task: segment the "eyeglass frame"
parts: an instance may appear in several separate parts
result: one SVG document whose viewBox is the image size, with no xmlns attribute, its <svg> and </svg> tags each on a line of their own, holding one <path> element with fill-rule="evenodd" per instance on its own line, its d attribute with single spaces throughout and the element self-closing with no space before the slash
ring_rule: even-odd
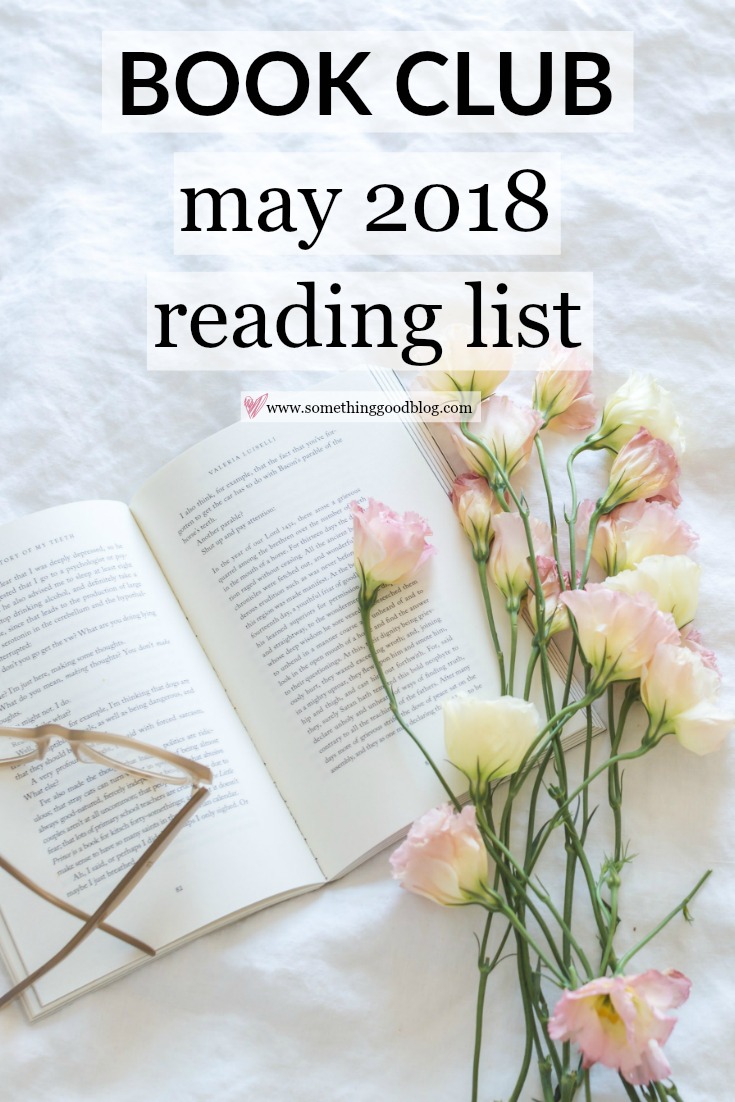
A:
<svg viewBox="0 0 735 1102">
<path fill-rule="evenodd" d="M 0 759 L 0 767 L 20 765 L 44 759 L 52 739 L 61 738 L 68 744 L 77 760 L 83 764 L 98 764 L 130 775 L 177 786 L 192 784 L 192 794 L 186 804 L 178 811 L 97 908 L 92 916 L 41 887 L 0 855 L 0 867 L 33 892 L 68 913 L 85 920 L 83 926 L 56 954 L 16 984 L 0 998 L 0 1010 L 62 961 L 97 928 L 152 956 L 156 955 L 155 949 L 104 921 L 127 897 L 209 794 L 213 779 L 211 769 L 193 760 L 127 736 L 68 728 L 50 722 L 34 728 L 0 727 L 0 740 L 7 738 L 36 742 L 34 749 L 11 759 Z M 178 766 L 186 776 L 173 778 L 119 762 L 96 753 L 90 744 L 95 742 L 113 746 L 133 747 L 155 758 Z"/>
</svg>

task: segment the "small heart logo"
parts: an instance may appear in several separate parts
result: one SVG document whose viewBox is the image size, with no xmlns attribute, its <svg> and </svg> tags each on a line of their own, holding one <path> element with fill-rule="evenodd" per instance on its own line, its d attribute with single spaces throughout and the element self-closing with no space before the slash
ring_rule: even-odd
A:
<svg viewBox="0 0 735 1102">
<path fill-rule="evenodd" d="M 266 392 L 255 398 L 246 395 L 243 401 L 244 408 L 250 419 L 254 419 L 259 413 L 268 399 L 268 393 Z"/>
</svg>

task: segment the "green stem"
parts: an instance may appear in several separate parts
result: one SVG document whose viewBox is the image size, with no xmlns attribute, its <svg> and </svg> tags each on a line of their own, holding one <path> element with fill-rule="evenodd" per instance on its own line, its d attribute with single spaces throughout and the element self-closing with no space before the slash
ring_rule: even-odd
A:
<svg viewBox="0 0 735 1102">
<path fill-rule="evenodd" d="M 519 791 L 525 778 L 520 776 L 522 772 L 528 773 L 532 767 L 530 763 L 548 734 L 553 731 L 553 738 L 559 733 L 561 729 L 571 717 L 596 699 L 597 695 L 590 695 L 568 705 L 555 714 L 545 725 L 534 740 L 522 760 L 518 770 L 514 775 L 510 788 L 514 795 Z"/>
<path fill-rule="evenodd" d="M 700 879 L 693 889 L 678 906 L 673 909 L 649 934 L 619 960 L 616 971 L 620 975 L 629 961 L 646 945 L 661 932 L 678 913 L 684 911 L 712 873 L 713 869 L 708 869 Z"/>
<path fill-rule="evenodd" d="M 629 1084 L 621 1075 L 619 1076 L 628 1097 L 634 1100 L 634 1102 L 640 1102 L 640 1096 L 633 1086 Z"/>
<path fill-rule="evenodd" d="M 617 763 L 611 767 L 608 776 L 608 801 L 613 815 L 614 827 L 614 860 L 616 864 L 620 862 L 622 855 L 622 794 L 619 767 Z M 614 706 L 614 691 L 612 684 L 608 689 L 608 726 L 611 748 L 611 757 L 617 753 L 622 733 L 622 723 L 619 732 L 616 726 Z"/>
<path fill-rule="evenodd" d="M 515 669 L 517 649 L 518 633 L 518 610 L 510 607 L 509 611 L 511 630 L 511 639 L 510 662 L 508 680 L 508 694 L 512 696 L 514 689 Z"/>
<path fill-rule="evenodd" d="M 361 618 L 366 641 L 373 663 L 389 702 L 391 711 L 399 724 L 416 745 L 435 774 L 457 812 L 461 812 L 461 804 L 455 795 L 439 769 L 419 739 L 401 717 L 393 690 L 385 675 L 373 641 L 371 618 L 372 601 L 365 605 L 361 600 L 360 605 Z"/>
<path fill-rule="evenodd" d="M 542 678 L 544 689 L 545 705 L 547 713 L 547 720 L 552 719 L 557 710 L 554 698 L 553 685 L 548 657 L 547 645 L 547 641 L 543 636 L 538 640 L 541 660 Z"/>
<path fill-rule="evenodd" d="M 544 1102 L 555 1102 L 549 1072 L 552 1064 L 558 1078 L 561 1078 L 562 1068 L 555 1045 L 548 1036 L 547 1027 L 548 1013 L 544 1003 L 542 994 L 535 988 L 527 944 L 518 938 L 519 979 L 524 995 L 524 1012 L 528 1011 L 527 1022 L 527 1034 L 530 1029 L 539 1064 L 544 1095 Z M 519 1080 L 509 1102 L 516 1102 L 520 1095 L 520 1090 L 528 1070 L 529 1055 L 524 1074 Z M 542 1048 L 541 1037 L 547 1051 L 546 1057 Z M 537 1027 L 537 1020 L 540 1027 L 541 1036 Z"/>
<path fill-rule="evenodd" d="M 559 968 L 566 972 L 564 962 L 544 918 L 523 889 L 523 884 L 514 873 L 505 867 L 503 871 L 504 884 L 507 892 L 508 885 L 513 888 L 515 894 L 511 901 L 518 906 L 518 917 L 525 930 L 525 907 L 530 911 L 546 941 Z M 487 846 L 494 860 L 500 861 L 495 852 L 495 845 L 489 846 Z M 545 903 L 549 904 L 547 897 L 541 897 L 540 893 L 536 891 Z M 536 890 L 534 885 L 529 880 L 528 885 L 532 890 Z M 498 839 L 494 839 L 498 846 L 502 845 Z M 587 964 L 590 979 L 592 974 Z M 561 921 L 557 913 L 556 917 Z M 553 911 L 552 906 L 548 908 Z"/>
<path fill-rule="evenodd" d="M 463 420 L 460 424 L 462 434 L 488 456 L 492 463 L 504 492 L 496 492 L 496 497 L 506 511 L 510 511 L 503 493 L 509 494 L 514 503 L 522 521 L 529 549 L 530 563 L 533 575 L 537 623 L 539 627 L 545 623 L 545 603 L 538 571 L 532 533 L 530 525 L 528 507 L 523 505 L 498 459 L 482 440 L 470 431 L 467 422 Z"/>
<path fill-rule="evenodd" d="M 480 583 L 489 627 L 497 659 L 501 685 L 501 695 L 507 695 L 507 687 L 505 669 L 505 657 L 499 639 L 495 622 L 487 578 L 487 563 L 478 561 L 477 564 Z"/>
<path fill-rule="evenodd" d="M 472 1080 L 472 1102 L 477 1102 L 478 1098 L 479 1078 L 479 1068 L 482 1042 L 485 993 L 489 975 L 489 968 L 486 956 L 487 944 L 492 922 L 493 915 L 490 911 L 487 916 L 482 940 L 479 951 L 478 964 L 480 972 L 478 987 Z"/>
<path fill-rule="evenodd" d="M 583 781 L 589 776 L 591 765 L 593 731 L 592 712 L 591 705 L 586 708 L 586 725 L 585 748 L 583 768 Z M 585 788 L 582 798 L 582 831 L 580 837 L 583 847 L 586 840 L 590 820 L 589 811 L 589 789 Z M 584 680 L 585 696 L 589 693 L 591 681 L 591 668 L 589 664 L 584 662 Z"/>
<path fill-rule="evenodd" d="M 508 847 L 510 835 L 510 821 L 513 802 L 529 770 L 524 771 L 525 764 L 533 753 L 538 744 L 551 729 L 556 725 L 560 730 L 566 720 L 587 703 L 586 698 L 574 703 L 557 713 L 541 732 L 522 761 L 520 769 L 511 782 L 502 815 L 499 835 L 504 844 Z M 536 805 L 543 775 L 554 749 L 552 744 L 547 752 L 535 781 L 527 831 L 526 864 L 532 867 L 540 854 L 542 846 L 534 846 L 533 830 Z M 550 833 L 548 823 L 542 834 L 545 841 Z M 532 848 L 534 853 L 532 858 L 530 855 Z"/>
<path fill-rule="evenodd" d="M 536 1003 L 527 944 L 517 930 L 515 930 L 517 949 L 516 957 L 526 1029 L 526 1038 L 523 1058 L 516 1085 L 509 1102 L 518 1102 L 529 1071 L 533 1047 L 537 1052 L 542 1081 L 544 1102 L 555 1102 L 550 1077 L 550 1069 L 552 1065 L 557 1069 L 557 1075 L 561 1076 L 561 1066 L 555 1045 L 547 1036 L 541 1012 Z M 514 793 L 508 791 L 502 822 L 502 840 L 505 850 L 509 853 L 511 815 Z M 494 880 L 496 891 L 502 873 L 503 884 L 510 902 L 513 885 L 505 861 L 497 861 Z M 524 891 L 515 901 L 520 922 L 524 921 L 527 896 Z M 537 1017 L 542 1026 L 542 1034 L 549 1056 L 544 1055 L 536 1024 Z M 493 837 L 499 837 L 490 819 Z M 513 927 L 509 924 L 506 933 Z"/>
<path fill-rule="evenodd" d="M 540 469 L 548 505 L 549 522 L 551 531 L 553 550 L 562 590 L 565 588 L 563 571 L 558 541 L 557 521 L 553 503 L 553 499 L 546 462 L 545 453 L 540 432 L 535 435 L 535 444 L 538 456 Z"/>
<path fill-rule="evenodd" d="M 518 968 L 526 1027 L 526 1042 L 522 1065 L 516 1086 L 509 1102 L 518 1099 L 529 1070 L 531 1055 L 531 1039 L 536 1050 L 542 1077 L 544 1102 L 554 1102 L 553 1090 L 550 1085 L 550 1069 L 553 1064 L 559 1078 L 562 1069 L 555 1046 L 546 1033 L 544 1017 L 533 994 L 534 990 L 528 953 L 528 946 L 516 930 Z M 509 792 L 503 817 L 503 849 L 509 853 L 510 823 L 510 809 L 514 795 Z M 512 886 L 506 862 L 496 862 L 496 874 L 502 873 L 506 891 Z M 516 900 L 519 921 L 524 922 L 527 895 L 524 891 Z M 537 1017 L 541 1025 L 543 1038 L 549 1055 L 544 1055 L 536 1026 Z M 493 837 L 498 838 L 497 832 L 493 831 Z"/>
<path fill-rule="evenodd" d="M 583 1074 L 583 1080 L 585 1092 L 585 1102 L 592 1102 L 591 1084 L 589 1070 L 585 1070 Z"/>
<path fill-rule="evenodd" d="M 563 909 L 565 927 L 570 928 L 573 918 L 574 888 L 576 869 L 576 854 L 573 842 L 567 829 L 566 854 L 565 884 Z M 571 959 L 571 942 L 568 936 L 565 936 L 563 942 L 563 951 L 565 966 L 569 966 Z"/>
<path fill-rule="evenodd" d="M 526 1029 L 526 1037 L 522 1062 L 512 1099 L 518 1099 L 525 1083 L 529 1071 L 533 1047 L 535 1045 L 541 1060 L 542 1054 L 535 1026 L 534 1006 L 531 982 L 528 975 L 531 966 L 527 966 L 528 956 L 528 947 L 518 931 L 509 924 L 493 961 L 494 966 L 502 950 L 503 944 L 512 929 L 515 935 L 517 948 L 516 957 Z M 513 900 L 507 869 L 504 862 L 496 862 L 494 885 L 496 891 L 501 878 L 509 901 Z M 482 807 L 481 811 L 487 822 L 493 837 L 497 837 L 493 822 L 491 808 Z M 519 920 L 523 921 L 524 913 L 523 900 L 519 900 L 518 905 Z M 552 1097 L 548 1102 L 554 1102 Z"/>
<path fill-rule="evenodd" d="M 519 957 L 518 962 L 519 982 L 522 989 L 522 1000 L 526 1031 L 524 1052 L 517 1081 L 510 1098 L 510 1102 L 517 1102 L 526 1080 L 529 1072 L 533 1048 L 535 1025 L 533 1021 L 533 1011 L 528 1001 L 528 997 L 524 990 L 522 976 L 522 964 Z"/>
<path fill-rule="evenodd" d="M 578 515 L 578 498 L 576 480 L 574 473 L 574 463 L 576 459 L 586 448 L 585 442 L 572 450 L 567 461 L 567 473 L 570 485 L 572 498 L 571 511 L 568 518 L 570 561 L 571 587 L 577 588 L 576 569 L 576 523 Z"/>
<path fill-rule="evenodd" d="M 572 939 L 570 933 L 573 917 L 574 885 L 576 866 L 577 838 L 570 815 L 565 820 L 565 836 L 566 858 L 565 881 L 563 908 L 563 920 L 564 928 L 562 950 L 565 967 L 568 972 L 571 962 Z M 558 739 L 554 737 L 552 744 L 555 768 L 559 785 L 559 796 L 563 801 L 568 791 L 566 765 L 563 752 Z M 568 1072 L 570 1051 L 566 1045 L 564 1051 L 564 1073 Z M 588 974 L 592 974 L 587 964 Z"/>
<path fill-rule="evenodd" d="M 493 850 L 497 850 L 506 860 L 513 869 L 508 874 L 515 884 L 521 883 L 532 890 L 537 897 L 547 908 L 562 930 L 569 939 L 589 977 L 592 978 L 592 969 L 583 951 L 573 936 L 571 930 L 557 910 L 550 897 L 537 886 L 515 859 L 508 847 L 494 835 L 489 840 Z M 553 944 L 547 927 L 526 895 L 525 901 L 553 949 Z M 481 818 L 480 823 L 483 833 L 487 834 L 487 825 Z"/>
<path fill-rule="evenodd" d="M 574 675 L 574 669 L 575 661 L 578 649 L 578 642 L 575 635 L 572 640 L 568 662 L 567 672 L 562 707 L 566 708 L 568 704 Z"/>
<path fill-rule="evenodd" d="M 528 664 L 523 699 L 528 701 L 530 697 L 533 676 L 539 655 L 539 648 L 537 642 L 533 642 Z"/>
<path fill-rule="evenodd" d="M 643 756 L 653 748 L 654 743 L 648 743 L 640 746 L 637 750 L 617 755 L 608 759 L 590 774 L 571 794 L 558 809 L 545 829 L 545 833 L 551 830 L 561 821 L 559 817 L 596 778 L 616 763 L 635 760 Z"/>
<path fill-rule="evenodd" d="M 558 741 L 554 736 L 535 780 L 529 811 L 525 860 L 526 872 L 530 873 L 539 858 L 541 851 L 553 828 L 559 820 L 556 816 L 548 824 L 534 847 L 534 837 L 536 806 L 544 772 L 553 754 L 558 774 L 566 793 L 566 771 Z M 596 886 L 584 849 L 567 809 L 569 801 L 560 795 L 558 813 L 563 810 L 568 848 L 572 849 L 574 859 L 581 862 L 592 900 L 599 929 L 602 937 L 606 931 L 596 896 Z M 565 881 L 565 909 L 564 922 L 571 929 L 571 904 L 573 887 L 574 867 L 572 855 L 568 853 L 567 871 Z M 564 708 L 546 726 L 552 726 L 561 717 L 568 717 L 582 707 L 588 707 L 593 698 L 587 694 L 582 700 Z M 570 657 L 565 700 L 570 690 L 574 651 Z"/>
<path fill-rule="evenodd" d="M 566 986 L 567 980 L 550 961 L 546 955 L 539 947 L 536 941 L 514 912 L 498 893 L 488 890 L 491 900 L 491 905 L 503 914 L 540 960 L 544 964 L 555 981 L 562 988 Z M 483 903 L 482 899 L 478 898 L 476 902 Z"/>
<path fill-rule="evenodd" d="M 533 848 L 537 803 L 544 777 L 544 774 L 553 755 L 553 747 L 549 746 L 546 751 L 544 757 L 538 766 L 530 800 L 527 823 L 527 838 L 524 865 L 528 867 Z"/>
<path fill-rule="evenodd" d="M 562 966 L 562 962 L 550 933 L 542 917 L 531 902 L 524 887 L 529 887 L 559 921 L 560 919 L 551 902 L 534 883 L 515 859 L 509 847 L 497 835 L 488 821 L 482 808 L 477 806 L 477 822 L 486 847 L 497 866 L 502 869 L 503 876 L 514 890 L 518 900 L 530 909 L 558 962 Z"/>
<path fill-rule="evenodd" d="M 565 813 L 569 834 L 585 879 L 600 939 L 603 943 L 607 933 L 607 925 L 597 893 L 597 887 L 587 855 L 567 810 Z"/>
<path fill-rule="evenodd" d="M 605 975 L 608 965 L 613 957 L 613 950 L 614 938 L 617 926 L 618 904 L 619 884 L 614 880 L 610 887 L 610 899 L 608 924 L 608 934 L 603 949 L 599 971 L 601 976 Z"/>
<path fill-rule="evenodd" d="M 541 833 L 538 841 L 531 854 L 527 853 L 525 865 L 527 874 L 532 872 L 552 831 L 560 821 L 564 822 L 568 840 L 574 848 L 577 859 L 582 869 L 590 898 L 601 944 L 604 944 L 608 934 L 608 929 L 597 893 L 597 887 L 594 876 L 585 851 L 575 827 L 568 808 L 560 797 L 557 814 L 549 820 Z M 561 819 L 556 818 L 561 812 Z"/>
<path fill-rule="evenodd" d="M 499 962 L 501 955 L 510 935 L 512 929 L 509 924 L 505 930 L 494 956 L 488 967 L 490 973 L 493 971 Z M 488 915 L 492 920 L 492 912 Z"/>
<path fill-rule="evenodd" d="M 602 510 L 598 502 L 591 516 L 590 521 L 587 544 L 584 563 L 579 583 L 580 590 L 585 586 L 592 557 L 592 553 L 597 527 L 602 514 Z"/>
<path fill-rule="evenodd" d="M 521 989 L 526 1035 L 523 1058 L 516 1083 L 508 1102 L 518 1102 L 529 1072 L 534 1042 L 538 1051 L 540 1047 L 536 1029 L 531 990 L 526 967 L 527 953 L 526 948 L 518 934 L 516 934 L 517 946 L 517 967 L 519 982 Z"/>
</svg>

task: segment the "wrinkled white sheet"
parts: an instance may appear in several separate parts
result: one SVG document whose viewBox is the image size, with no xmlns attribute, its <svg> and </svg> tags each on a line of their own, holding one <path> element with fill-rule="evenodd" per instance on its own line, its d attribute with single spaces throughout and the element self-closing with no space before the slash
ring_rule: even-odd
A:
<svg viewBox="0 0 735 1102">
<path fill-rule="evenodd" d="M 596 389 L 602 394 L 634 368 L 653 372 L 670 386 L 687 420 L 689 446 L 683 482 L 686 517 L 702 535 L 701 624 L 733 688 L 733 381 L 729 338 L 733 296 L 732 188 L 732 11 L 710 0 L 603 3 L 599 0 L 440 3 L 434 0 L 269 3 L 175 0 L 6 0 L 0 18 L 2 415 L 0 520 L 85 496 L 129 497 L 145 477 L 184 448 L 235 419 L 242 378 L 235 375 L 147 375 L 144 360 L 145 271 L 228 266 L 219 260 L 175 259 L 171 250 L 172 153 L 177 150 L 249 148 L 248 139 L 183 135 L 105 136 L 100 131 L 99 35 L 103 27 L 169 29 L 443 27 L 473 31 L 588 28 L 636 33 L 636 129 L 632 135 L 472 138 L 432 142 L 428 136 L 382 138 L 385 148 L 561 149 L 563 157 L 563 255 L 517 265 L 594 271 L 596 283 Z M 474 933 L 480 920 L 468 910 L 449 913 L 398 892 L 383 854 L 335 885 L 207 937 L 31 1027 L 16 1006 L 2 1014 L 0 1097 L 53 1100 L 210 1100 L 454 1100 L 468 1097 L 475 993 Z M 728 1102 L 735 1074 L 733 811 L 733 751 L 700 761 L 669 745 L 626 772 L 626 829 L 639 856 L 626 873 L 622 916 L 643 931 L 685 894 L 705 866 L 715 868 L 689 928 L 680 920 L 639 960 L 642 967 L 680 967 L 695 983 L 668 1050 L 686 1102 Z M 489 988 L 483 1098 L 507 1099 L 513 1084 L 520 1025 L 511 962 Z M 598 1102 L 622 1097 L 616 1080 L 600 1074 Z"/>
</svg>

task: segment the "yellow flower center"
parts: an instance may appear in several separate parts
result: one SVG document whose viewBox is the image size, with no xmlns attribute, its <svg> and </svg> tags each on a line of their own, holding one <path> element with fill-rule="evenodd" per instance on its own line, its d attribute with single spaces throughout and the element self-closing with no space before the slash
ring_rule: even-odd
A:
<svg viewBox="0 0 735 1102">
<path fill-rule="evenodd" d="M 603 1029 L 613 1040 L 616 1045 L 625 1045 L 627 1036 L 625 1025 L 608 995 L 604 995 L 594 998 L 594 1008 Z"/>
<path fill-rule="evenodd" d="M 609 995 L 599 996 L 596 1000 L 596 1011 L 599 1017 L 606 1019 L 613 1025 L 622 1024 L 620 1017 L 615 1009 Z"/>
</svg>

